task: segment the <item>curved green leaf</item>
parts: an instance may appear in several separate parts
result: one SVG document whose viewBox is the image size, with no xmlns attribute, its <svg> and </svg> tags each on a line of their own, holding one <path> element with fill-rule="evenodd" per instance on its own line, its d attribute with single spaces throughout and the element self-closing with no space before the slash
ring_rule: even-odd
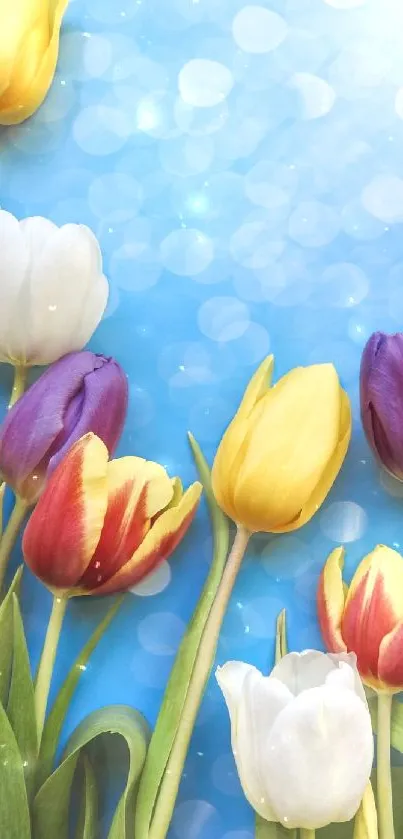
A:
<svg viewBox="0 0 403 839">
<path fill-rule="evenodd" d="M 50 713 L 45 722 L 41 743 L 37 774 L 37 789 L 41 786 L 51 773 L 62 727 L 72 698 L 80 678 L 91 655 L 123 603 L 125 594 L 114 601 L 103 619 L 96 628 L 74 663 L 59 692 Z"/>
<path fill-rule="evenodd" d="M 207 463 L 193 436 L 189 434 L 190 443 L 201 481 L 204 488 L 213 529 L 214 549 L 213 559 L 208 576 L 199 600 L 177 654 L 164 695 L 163 701 L 151 740 L 137 798 L 135 825 L 135 839 L 147 839 L 159 788 L 179 726 L 195 661 L 202 636 L 223 572 L 228 552 L 229 536 L 229 522 L 216 503 L 212 489 L 210 471 Z"/>
<path fill-rule="evenodd" d="M 0 836 L 9 839 L 31 839 L 31 833 L 29 809 L 25 784 L 23 764 L 16 740 L 6 713 L 2 705 L 0 704 L 0 832 Z"/>
<path fill-rule="evenodd" d="M 97 833 L 98 805 L 98 798 L 95 774 L 91 763 L 88 756 L 84 756 L 82 761 L 84 778 L 83 781 L 83 792 L 79 817 L 75 835 L 75 839 L 96 839 Z"/>
<path fill-rule="evenodd" d="M 7 708 L 7 714 L 15 736 L 23 763 L 28 796 L 29 800 L 32 794 L 38 748 L 38 742 L 35 712 L 34 693 L 31 671 L 23 624 L 17 596 L 14 592 L 12 595 L 14 636 L 13 641 L 13 658 L 10 687 Z"/>
<path fill-rule="evenodd" d="M 13 657 L 13 639 L 14 629 L 13 606 L 13 593 L 19 594 L 23 566 L 20 566 L 17 571 L 10 587 L 5 597 L 0 606 L 0 637 L 1 641 L 0 646 L 0 701 L 4 707 L 7 705 Z"/>
<path fill-rule="evenodd" d="M 286 609 L 283 609 L 279 614 L 277 619 L 276 626 L 276 634 L 275 657 L 275 664 L 277 664 L 288 652 L 287 630 L 286 623 Z"/>
<path fill-rule="evenodd" d="M 86 746 L 97 737 L 106 734 L 116 734 L 124 737 L 129 750 L 130 764 L 128 780 L 123 794 L 118 804 L 111 830 L 116 822 L 121 833 L 114 833 L 121 839 L 133 839 L 126 831 L 126 815 L 129 821 L 132 816 L 134 789 L 143 767 L 146 755 L 148 731 L 144 718 L 135 710 L 126 706 L 111 706 L 91 713 L 75 730 L 68 743 L 62 763 L 44 783 L 35 797 L 33 808 L 34 835 L 40 839 L 68 839 L 68 819 L 73 779 L 79 758 Z"/>
</svg>

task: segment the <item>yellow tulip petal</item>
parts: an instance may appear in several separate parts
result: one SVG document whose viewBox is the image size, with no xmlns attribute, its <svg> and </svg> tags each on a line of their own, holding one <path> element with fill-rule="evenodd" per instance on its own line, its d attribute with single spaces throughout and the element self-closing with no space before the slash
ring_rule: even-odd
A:
<svg viewBox="0 0 403 839">
<path fill-rule="evenodd" d="M 251 427 L 248 421 L 249 417 L 256 405 L 267 393 L 270 387 L 274 362 L 274 358 L 271 354 L 262 363 L 248 384 L 243 399 L 235 416 L 224 434 L 217 451 L 212 470 L 212 482 L 214 494 L 219 505 L 232 520 L 236 520 L 236 513 L 233 498 L 236 478 L 244 456 L 244 447 L 247 442 L 247 436 Z"/>
<path fill-rule="evenodd" d="M 202 490 L 201 484 L 196 482 L 184 493 L 177 507 L 169 508 L 159 516 L 130 560 L 113 576 L 104 584 L 96 588 L 95 593 L 102 595 L 118 592 L 130 588 L 152 571 L 173 552 L 185 534 L 193 519 L 198 505 Z"/>
<path fill-rule="evenodd" d="M 276 528 L 274 532 L 289 532 L 301 527 L 309 521 L 318 510 L 326 498 L 341 468 L 347 453 L 351 437 L 352 422 L 350 401 L 344 390 L 340 387 L 340 439 L 333 453 L 311 495 L 303 506 L 299 515 L 292 521 L 286 525 Z"/>
<path fill-rule="evenodd" d="M 1 89 L 0 104 L 0 124 L 7 125 L 20 123 L 32 115 L 43 101 L 52 83 L 58 57 L 60 29 L 64 13 L 68 4 L 68 0 L 41 0 L 39 14 L 37 10 L 39 5 L 31 0 L 31 8 L 36 11 L 35 21 L 27 26 L 25 20 L 25 31 L 18 48 L 18 53 L 14 53 L 13 69 L 8 81 L 7 88 Z M 0 50 L 2 42 L 0 38 Z"/>
<path fill-rule="evenodd" d="M 237 412 L 237 417 L 242 418 L 247 418 L 259 400 L 264 396 L 270 388 L 274 365 L 274 355 L 269 355 L 262 363 L 257 370 L 250 381 L 245 391 L 244 396 Z"/>
<path fill-rule="evenodd" d="M 111 461 L 108 465 L 107 475 L 108 485 L 108 505 L 101 536 L 95 552 L 80 581 L 80 585 L 87 589 L 92 589 L 111 577 L 123 566 L 127 563 L 144 539 L 150 528 L 152 519 L 168 505 L 172 498 L 174 491 L 173 483 L 161 465 L 141 458 L 128 456 Z"/>
<path fill-rule="evenodd" d="M 275 532 L 294 528 L 293 522 L 297 518 L 321 481 L 325 468 L 330 462 L 339 442 L 341 400 L 339 380 L 333 365 L 327 364 L 295 369 L 278 382 L 254 408 L 249 420 L 251 427 L 237 477 L 233 500 L 236 521 L 252 531 Z"/>
<path fill-rule="evenodd" d="M 368 782 L 360 808 L 355 818 L 353 839 L 378 839 L 378 828 L 377 811 L 371 782 Z"/>
<path fill-rule="evenodd" d="M 0 96 L 8 86 L 13 73 L 18 71 L 18 66 L 16 58 L 20 56 L 25 38 L 40 27 L 47 32 L 46 47 L 49 40 L 49 25 L 47 11 L 42 0 L 38 3 L 33 0 L 15 0 L 11 2 L 7 0 L 0 0 Z"/>
<path fill-rule="evenodd" d="M 317 595 L 318 619 L 325 646 L 328 651 L 336 653 L 346 651 L 346 647 L 341 634 L 341 626 L 344 610 L 346 593 L 342 577 L 345 551 L 340 547 L 334 550 L 329 556 L 322 571 L 319 582 Z"/>
<path fill-rule="evenodd" d="M 222 509 L 232 520 L 236 521 L 236 513 L 233 498 L 236 480 L 243 458 L 244 446 L 249 430 L 249 426 L 247 421 L 236 416 L 231 423 L 224 435 L 217 451 L 212 470 L 212 487 L 217 502 Z"/>
</svg>

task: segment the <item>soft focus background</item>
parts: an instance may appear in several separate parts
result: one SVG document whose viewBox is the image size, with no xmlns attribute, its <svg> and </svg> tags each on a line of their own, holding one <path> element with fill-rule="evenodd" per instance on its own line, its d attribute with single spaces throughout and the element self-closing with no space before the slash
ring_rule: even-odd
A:
<svg viewBox="0 0 403 839">
<path fill-rule="evenodd" d="M 315 617 L 315 591 L 319 570 L 331 548 L 346 542 L 348 574 L 377 541 L 400 548 L 403 537 L 403 489 L 377 472 L 359 424 L 358 374 L 361 349 L 373 329 L 401 330 L 403 318 L 403 7 L 400 0 L 262 0 L 253 5 L 243 0 L 72 0 L 63 29 L 57 77 L 45 105 L 27 124 L 0 132 L 0 204 L 18 216 L 44 214 L 59 224 L 73 221 L 88 224 L 99 237 L 111 286 L 109 309 L 91 345 L 93 350 L 115 355 L 129 373 L 130 411 L 120 451 L 158 460 L 189 483 L 195 475 L 185 435 L 191 429 L 210 458 L 255 366 L 270 351 L 275 352 L 277 376 L 294 365 L 333 361 L 353 402 L 354 437 L 342 476 L 315 520 L 299 533 L 274 539 L 256 536 L 242 571 L 223 629 L 217 660 L 241 657 L 267 670 L 271 665 L 276 614 L 287 606 L 290 646 L 295 649 L 321 645 Z M 190 535 L 171 563 L 129 597 L 84 674 L 64 732 L 64 740 L 85 713 L 108 702 L 132 703 L 154 722 L 174 654 L 208 570 L 211 553 L 208 521 L 203 508 Z M 221 694 L 211 679 L 193 740 L 169 839 L 253 839 L 253 816 L 241 793 L 230 751 L 229 728 Z M 56 671 L 59 680 L 108 604 L 104 601 L 74 601 L 69 610 Z M 24 585 L 24 607 L 34 663 L 43 640 L 50 598 L 27 573 Z M 1 369 L 4 408 L 11 383 L 10 369 Z"/>
</svg>

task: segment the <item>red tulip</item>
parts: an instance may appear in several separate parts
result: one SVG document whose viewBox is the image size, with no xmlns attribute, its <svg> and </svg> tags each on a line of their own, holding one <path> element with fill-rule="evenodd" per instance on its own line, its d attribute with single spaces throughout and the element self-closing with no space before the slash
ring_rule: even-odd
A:
<svg viewBox="0 0 403 839">
<path fill-rule="evenodd" d="M 188 529 L 196 511 L 202 487 L 197 481 L 184 492 L 178 478 L 170 479 L 161 465 L 135 457 L 126 457 L 108 462 L 108 450 L 99 437 L 90 432 L 74 444 L 51 476 L 27 525 L 23 539 L 24 558 L 31 569 L 51 590 L 70 596 L 84 594 L 110 594 L 128 589 L 152 571 L 174 551 Z"/>
<path fill-rule="evenodd" d="M 321 630 L 327 649 L 332 652 L 356 652 L 358 669 L 363 682 L 377 691 L 394 693 L 403 690 L 403 558 L 398 552 L 379 544 L 359 565 L 348 588 L 343 582 L 342 575 L 344 560 L 344 550 L 340 548 L 334 550 L 330 555 L 321 574 L 318 592 L 318 613 Z"/>
</svg>

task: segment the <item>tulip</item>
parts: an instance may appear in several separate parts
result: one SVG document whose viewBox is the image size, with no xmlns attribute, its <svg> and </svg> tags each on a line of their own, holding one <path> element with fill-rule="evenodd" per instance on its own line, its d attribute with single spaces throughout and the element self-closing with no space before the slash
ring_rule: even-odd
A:
<svg viewBox="0 0 403 839">
<path fill-rule="evenodd" d="M 4 479 L 20 497 L 30 504 L 35 503 L 43 488 L 47 475 L 52 472 L 73 443 L 89 431 L 98 434 L 107 446 L 110 453 L 114 451 L 121 434 L 126 415 L 128 394 L 127 379 L 121 367 L 112 359 L 86 351 L 69 354 L 53 364 L 28 390 L 10 410 L 0 430 L 0 471 Z"/>
<path fill-rule="evenodd" d="M 82 349 L 92 335 L 104 312 L 108 296 L 108 283 L 102 271 L 102 258 L 98 242 L 93 233 L 84 225 L 68 224 L 59 228 L 47 219 L 38 217 L 28 218 L 20 222 L 8 212 L 0 211 L 0 361 L 12 363 L 17 367 L 48 364 L 70 352 Z M 0 37 L 3 31 L 1 20 Z"/>
<path fill-rule="evenodd" d="M 343 582 L 344 549 L 338 547 L 330 555 L 321 574 L 318 590 L 318 613 L 321 630 L 327 649 L 334 651 L 352 650 L 357 656 L 357 665 L 361 678 L 367 686 L 376 690 L 378 694 L 377 782 L 378 786 L 378 807 L 381 839 L 394 839 L 390 759 L 390 720 L 393 695 L 403 689 L 403 559 L 399 553 L 383 545 L 379 545 L 361 561 L 348 588 Z"/>
<path fill-rule="evenodd" d="M 52 83 L 58 57 L 60 26 L 69 0 L 14 0 L 10 2 L 2 0 L 0 7 L 1 26 L 0 31 L 0 125 L 8 125 L 20 123 L 33 114 L 43 101 Z"/>
<path fill-rule="evenodd" d="M 371 720 L 363 688 L 356 669 L 354 655 L 329 655 L 309 650 L 302 653 L 290 653 L 280 660 L 269 677 L 265 677 L 254 667 L 242 662 L 230 662 L 218 669 L 216 675 L 227 704 L 231 720 L 232 746 L 240 780 L 247 798 L 254 809 L 266 820 L 277 822 L 290 829 L 298 827 L 307 831 L 313 831 L 332 822 L 346 822 L 353 818 L 358 810 L 370 777 L 373 757 L 373 742 Z"/>
<path fill-rule="evenodd" d="M 377 459 L 389 473 L 399 480 L 403 480 L 403 334 L 387 335 L 381 331 L 372 335 L 365 347 L 362 358 L 360 377 L 361 417 L 367 439 Z"/>
<path fill-rule="evenodd" d="M 333 652 L 352 651 L 357 655 L 357 666 L 364 683 L 375 690 L 395 693 L 403 690 L 403 558 L 398 552 L 383 545 L 378 545 L 359 565 L 347 590 L 341 575 L 344 563 L 344 549 L 336 548 L 330 555 L 321 574 L 318 592 L 318 611 L 320 627 L 327 648 Z"/>
<path fill-rule="evenodd" d="M 273 387 L 269 387 L 274 358 L 269 356 L 258 369 L 248 386 L 238 412 L 224 435 L 215 458 L 212 475 L 214 493 L 219 504 L 231 519 L 251 532 L 259 531 L 276 533 L 292 531 L 306 523 L 323 503 L 340 469 L 347 451 L 351 433 L 351 413 L 348 397 L 340 385 L 336 371 L 331 364 L 314 365 L 306 368 L 296 368 L 280 379 Z"/>
<path fill-rule="evenodd" d="M 194 516 L 201 493 L 201 485 L 195 482 L 184 494 L 179 479 L 171 480 L 162 466 L 138 457 L 126 457 L 108 462 L 108 450 L 100 438 L 90 432 L 76 442 L 52 474 L 26 527 L 23 539 L 23 552 L 26 563 L 48 588 L 64 597 L 87 594 L 103 595 L 124 591 L 139 582 L 173 552 L 185 534 Z"/>
</svg>

